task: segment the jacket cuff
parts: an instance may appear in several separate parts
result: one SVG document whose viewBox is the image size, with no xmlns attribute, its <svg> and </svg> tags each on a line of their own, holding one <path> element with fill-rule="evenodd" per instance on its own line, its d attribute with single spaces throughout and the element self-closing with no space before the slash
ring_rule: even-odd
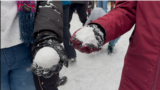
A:
<svg viewBox="0 0 160 90">
<path fill-rule="evenodd" d="M 54 40 L 58 41 L 60 43 L 62 43 L 62 41 L 61 37 L 54 32 L 55 31 L 47 30 L 42 30 L 34 34 L 34 38 L 37 39 L 42 38 L 40 37 L 53 35 L 57 38 L 54 38 Z"/>
</svg>

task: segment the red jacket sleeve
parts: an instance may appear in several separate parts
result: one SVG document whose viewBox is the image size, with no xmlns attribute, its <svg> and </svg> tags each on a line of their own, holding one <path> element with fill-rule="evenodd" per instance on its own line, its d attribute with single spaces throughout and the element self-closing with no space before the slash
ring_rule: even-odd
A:
<svg viewBox="0 0 160 90">
<path fill-rule="evenodd" d="M 136 13 L 137 1 L 117 1 L 116 3 L 116 7 L 111 11 L 107 14 L 102 17 L 101 17 L 96 20 L 90 23 L 95 23 L 99 25 L 104 29 L 106 34 L 106 38 L 105 43 L 107 43 L 109 41 L 113 40 L 117 38 L 131 29 L 131 27 L 135 24 L 136 18 Z"/>
</svg>

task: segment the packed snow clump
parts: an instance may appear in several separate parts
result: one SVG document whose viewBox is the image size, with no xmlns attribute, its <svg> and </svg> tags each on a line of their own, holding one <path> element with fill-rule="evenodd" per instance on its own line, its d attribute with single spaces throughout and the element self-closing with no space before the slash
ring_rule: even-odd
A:
<svg viewBox="0 0 160 90">
<path fill-rule="evenodd" d="M 53 65 L 57 65 L 60 59 L 59 55 L 58 54 L 53 48 L 49 47 L 44 47 L 38 51 L 34 59 L 34 62 L 38 64 L 38 66 L 40 66 L 44 68 L 49 68 L 53 66 Z"/>
<path fill-rule="evenodd" d="M 84 46 L 86 44 L 92 44 L 96 46 L 98 46 L 98 41 L 96 39 L 95 35 L 93 31 L 94 28 L 85 26 L 86 27 L 81 28 L 81 30 L 77 31 L 76 35 L 76 39 L 77 37 L 82 43 L 83 41 L 82 46 Z"/>
</svg>

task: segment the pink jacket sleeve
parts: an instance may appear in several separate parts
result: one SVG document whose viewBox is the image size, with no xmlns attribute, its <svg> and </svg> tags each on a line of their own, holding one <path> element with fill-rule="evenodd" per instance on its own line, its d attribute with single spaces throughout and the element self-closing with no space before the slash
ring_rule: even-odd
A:
<svg viewBox="0 0 160 90">
<path fill-rule="evenodd" d="M 107 14 L 102 17 L 101 17 L 96 20 L 90 23 L 95 23 L 99 25 L 104 29 L 106 34 L 106 38 L 105 43 L 107 43 L 107 42 L 115 39 L 122 35 L 131 29 L 131 27 L 135 24 L 136 18 L 136 13 L 137 1 L 117 1 L 116 3 L 116 7 L 111 11 Z"/>
</svg>

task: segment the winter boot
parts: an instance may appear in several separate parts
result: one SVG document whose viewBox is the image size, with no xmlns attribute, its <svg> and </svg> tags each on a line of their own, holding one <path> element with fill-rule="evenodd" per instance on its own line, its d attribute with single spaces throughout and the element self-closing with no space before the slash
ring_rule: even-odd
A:
<svg viewBox="0 0 160 90">
<path fill-rule="evenodd" d="M 113 47 L 109 45 L 108 46 L 108 53 L 109 55 L 114 53 L 114 47 Z"/>
<path fill-rule="evenodd" d="M 59 87 L 59 86 L 63 85 L 67 82 L 67 78 L 68 77 L 64 76 L 60 78 L 57 86 Z"/>
<path fill-rule="evenodd" d="M 71 58 L 70 60 L 71 62 L 75 62 L 76 60 L 76 58 Z"/>
</svg>

